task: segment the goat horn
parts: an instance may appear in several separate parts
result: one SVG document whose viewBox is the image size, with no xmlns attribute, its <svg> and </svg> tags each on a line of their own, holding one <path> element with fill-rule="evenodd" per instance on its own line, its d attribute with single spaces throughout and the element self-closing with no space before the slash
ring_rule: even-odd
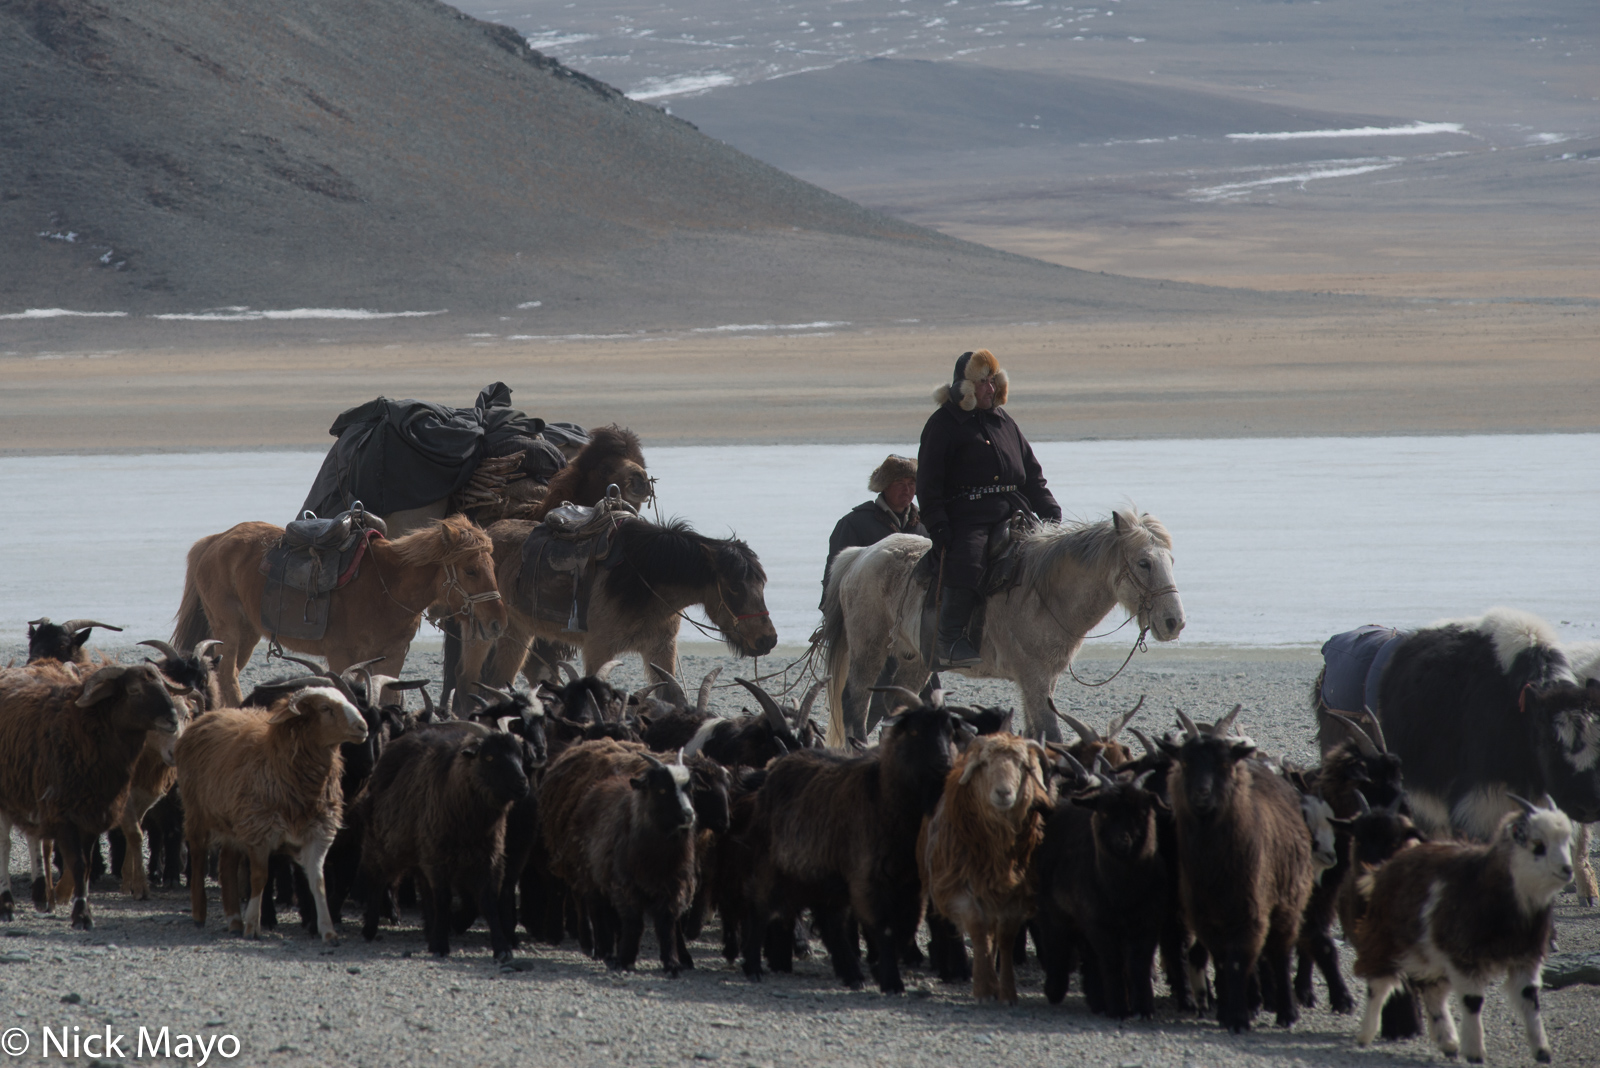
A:
<svg viewBox="0 0 1600 1068">
<path fill-rule="evenodd" d="M 1082 741 L 1088 743 L 1099 743 L 1104 741 L 1096 730 L 1087 724 L 1067 713 L 1060 712 L 1051 701 L 1051 707 L 1053 712 L 1064 722 L 1071 726 L 1079 735 Z"/>
<path fill-rule="evenodd" d="M 1144 789 L 1144 784 L 1151 776 L 1155 774 L 1155 768 L 1141 773 L 1134 778 L 1131 785 L 1135 788 Z"/>
<path fill-rule="evenodd" d="M 1105 737 L 1105 741 L 1112 741 L 1128 724 L 1140 710 L 1145 701 L 1145 695 L 1141 694 L 1139 700 L 1132 709 L 1118 717 L 1113 717 L 1109 724 Z"/>
<path fill-rule="evenodd" d="M 1360 816 L 1367 816 L 1371 814 L 1372 810 L 1365 796 L 1359 790 L 1355 792 L 1355 798 L 1357 803 Z"/>
<path fill-rule="evenodd" d="M 1335 711 L 1328 710 L 1327 714 L 1339 724 L 1355 744 L 1363 757 L 1372 758 L 1382 754 L 1375 742 L 1361 726 L 1351 718 Z"/>
<path fill-rule="evenodd" d="M 435 712 L 435 707 L 427 684 L 427 680 L 422 680 L 423 684 L 419 687 L 425 705 L 424 714 L 431 720 Z"/>
<path fill-rule="evenodd" d="M 1191 719 L 1180 709 L 1175 709 L 1175 713 L 1178 720 L 1185 732 L 1187 738 L 1192 740 L 1201 738 L 1201 732 L 1192 719 Z"/>
<path fill-rule="evenodd" d="M 301 665 L 319 676 L 323 675 L 326 669 L 320 665 L 300 657 L 287 654 L 283 654 L 280 658 L 287 661 Z"/>
<path fill-rule="evenodd" d="M 786 745 L 782 742 L 781 738 L 775 736 L 772 740 L 774 745 L 778 752 L 778 757 L 788 756 L 789 751 Z"/>
<path fill-rule="evenodd" d="M 903 699 L 910 702 L 910 707 L 919 708 L 924 704 L 921 696 L 902 686 L 891 685 L 886 687 L 875 686 L 870 688 L 871 692 L 899 695 Z"/>
<path fill-rule="evenodd" d="M 509 690 L 497 688 L 481 682 L 473 683 L 479 689 L 483 691 L 494 695 L 506 701 L 515 701 L 516 695 Z"/>
<path fill-rule="evenodd" d="M 1220 737 L 1227 736 L 1242 708 L 1242 703 L 1235 705 L 1231 711 L 1216 723 L 1211 732 L 1214 736 Z"/>
<path fill-rule="evenodd" d="M 803 698 L 797 713 L 795 721 L 797 725 L 809 720 L 814 702 L 817 695 L 825 686 L 829 680 L 827 676 L 815 682 L 807 691 Z"/>
<path fill-rule="evenodd" d="M 592 690 L 586 690 L 584 711 L 590 722 L 602 725 L 605 721 Z"/>
<path fill-rule="evenodd" d="M 647 750 L 641 751 L 639 755 L 649 762 L 654 768 L 665 769 L 667 766 Z"/>
<path fill-rule="evenodd" d="M 1131 732 L 1138 738 L 1145 750 L 1147 755 L 1153 757 L 1159 757 L 1161 754 L 1149 737 L 1143 732 L 1137 728 L 1130 728 Z"/>
<path fill-rule="evenodd" d="M 226 643 L 219 639 L 207 639 L 197 644 L 194 649 L 193 655 L 198 658 L 204 658 L 212 646 L 222 647 Z"/>
<path fill-rule="evenodd" d="M 1095 777 L 1079 760 L 1070 753 L 1064 750 L 1055 750 L 1056 755 L 1063 761 L 1071 772 L 1080 779 L 1089 780 Z"/>
<path fill-rule="evenodd" d="M 848 740 L 850 746 L 858 752 L 863 752 L 868 748 L 867 743 L 862 739 L 851 736 Z"/>
<path fill-rule="evenodd" d="M 692 757 L 699 753 L 707 738 L 707 734 L 697 730 L 695 734 L 683 749 L 682 752 L 683 758 L 687 758 Z"/>
<path fill-rule="evenodd" d="M 783 711 L 766 691 L 752 682 L 741 677 L 736 677 L 735 681 L 746 688 L 757 700 L 772 728 L 777 731 L 789 730 L 789 722 Z"/>
<path fill-rule="evenodd" d="M 655 691 L 667 686 L 674 684 L 675 680 L 669 679 L 644 686 L 630 695 L 629 701 L 633 703 L 639 703 L 645 698 L 649 696 Z"/>
<path fill-rule="evenodd" d="M 704 713 L 710 697 L 712 686 L 722 671 L 722 667 L 718 666 L 707 673 L 700 683 L 695 709 L 697 713 Z"/>
<path fill-rule="evenodd" d="M 396 680 L 390 684 L 391 688 L 399 690 L 420 690 L 424 692 L 431 681 L 427 679 L 417 679 L 415 680 Z"/>
<path fill-rule="evenodd" d="M 172 646 L 166 642 L 156 639 L 139 641 L 137 645 L 150 647 L 162 652 L 165 657 L 172 660 L 179 660 L 183 659 L 180 653 Z"/>
<path fill-rule="evenodd" d="M 621 659 L 613 659 L 605 662 L 593 673 L 593 677 L 602 682 L 608 682 L 610 673 L 621 663 Z"/>
<path fill-rule="evenodd" d="M 558 662 L 556 666 L 559 672 L 566 677 L 566 682 L 569 683 L 579 680 L 580 676 L 574 666 L 568 662 L 563 660 Z"/>
<path fill-rule="evenodd" d="M 113 631 L 121 632 L 124 628 L 107 624 L 93 620 L 85 619 L 74 619 L 61 624 L 64 630 L 73 632 L 84 629 L 97 627 Z"/>
<path fill-rule="evenodd" d="M 472 710 L 473 714 L 489 707 L 489 702 L 479 694 L 470 694 L 467 699 L 474 705 Z"/>
<path fill-rule="evenodd" d="M 1372 726 L 1371 737 L 1381 752 L 1387 754 L 1388 750 L 1379 719 L 1369 706 L 1364 705 L 1363 708 Z"/>
<path fill-rule="evenodd" d="M 1114 770 L 1105 756 L 1103 750 L 1095 753 L 1095 770 L 1097 774 L 1101 774 L 1109 778 L 1116 776 Z"/>
<path fill-rule="evenodd" d="M 49 617 L 45 616 L 34 620 L 28 621 L 28 625 L 32 627 L 36 626 L 49 625 L 51 621 Z"/>
<path fill-rule="evenodd" d="M 502 733 L 511 733 L 511 724 L 517 720 L 517 717 L 509 716 L 502 716 L 497 719 L 496 724 L 498 730 Z"/>
<path fill-rule="evenodd" d="M 651 661 L 648 666 L 664 677 L 666 681 L 679 686 L 681 689 L 681 684 L 672 672 Z"/>
<path fill-rule="evenodd" d="M 1513 801 L 1523 809 L 1525 814 L 1529 816 L 1536 814 L 1539 810 L 1539 806 L 1518 795 L 1507 791 L 1506 796 Z"/>
</svg>

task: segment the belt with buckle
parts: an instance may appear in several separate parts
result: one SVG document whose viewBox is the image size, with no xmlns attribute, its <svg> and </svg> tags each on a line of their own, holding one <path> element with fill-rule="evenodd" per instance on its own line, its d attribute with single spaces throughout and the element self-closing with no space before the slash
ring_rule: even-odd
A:
<svg viewBox="0 0 1600 1068">
<path fill-rule="evenodd" d="M 959 494 L 963 496 L 969 501 L 979 501 L 983 496 L 1015 492 L 1020 488 L 1016 485 L 997 485 L 970 487 L 963 487 L 958 490 Z"/>
</svg>

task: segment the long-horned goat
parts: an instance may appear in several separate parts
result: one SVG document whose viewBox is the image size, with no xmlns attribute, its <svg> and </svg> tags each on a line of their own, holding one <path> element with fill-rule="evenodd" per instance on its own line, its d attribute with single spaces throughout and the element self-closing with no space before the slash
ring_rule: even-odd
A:
<svg viewBox="0 0 1600 1068">
<path fill-rule="evenodd" d="M 46 659 L 86 666 L 90 663 L 84 647 L 94 627 L 120 632 L 123 628 L 88 619 L 73 619 L 57 625 L 46 616 L 29 622 L 27 662 L 31 663 Z"/>
<path fill-rule="evenodd" d="M 1539 1009 L 1541 969 L 1551 941 L 1553 900 L 1572 877 L 1571 851 L 1572 821 L 1547 799 L 1539 806 L 1510 794 L 1520 811 L 1504 817 L 1491 843 L 1481 845 L 1452 842 L 1427 843 L 1401 851 L 1376 872 L 1366 913 L 1355 929 L 1356 975 L 1367 980 L 1368 1000 L 1357 1043 L 1367 1046 L 1377 1034 L 1381 1006 L 1406 977 L 1419 987 L 1434 1042 L 1449 1057 L 1460 1051 L 1470 1063 L 1480 1063 L 1484 1056 L 1482 1010 L 1487 983 L 1504 973 L 1507 999 L 1520 1008 L 1529 1047 L 1538 1062 L 1548 1063 L 1552 1056 Z M 1453 988 L 1464 1011 L 1464 1036 L 1459 1038 L 1445 999 Z"/>
<path fill-rule="evenodd" d="M 1041 761 L 1042 745 L 1007 734 L 975 737 L 955 761 L 933 814 L 924 821 L 918 848 L 920 870 L 929 900 L 941 917 L 957 925 L 972 941 L 974 962 L 973 993 L 977 1001 L 1017 1002 L 1012 946 L 1022 925 L 1035 914 L 1036 892 L 1032 860 L 1043 834 L 1044 814 L 1051 800 Z"/>
<path fill-rule="evenodd" d="M 267 882 L 269 855 L 280 850 L 291 851 L 308 878 L 321 936 L 327 942 L 336 938 L 326 896 L 323 861 L 341 824 L 343 808 L 340 745 L 365 740 L 368 726 L 359 712 L 338 689 L 315 685 L 278 699 L 269 709 L 220 709 L 202 716 L 184 732 L 177 745 L 178 788 L 184 800 L 185 836 L 189 847 L 191 906 L 194 922 L 203 927 L 206 916 L 205 867 L 210 846 L 223 849 L 218 868 L 224 914 L 230 928 L 253 938 L 260 935 L 262 898 Z M 237 881 L 241 856 L 250 862 L 250 897 L 241 922 Z"/>
<path fill-rule="evenodd" d="M 1310 845 L 1296 789 L 1254 757 L 1255 742 L 1228 734 L 1240 710 L 1239 706 L 1204 733 L 1184 713 L 1177 713 L 1186 734 L 1180 743 L 1162 742 L 1175 759 L 1169 785 L 1178 849 L 1180 898 L 1192 931 L 1214 959 L 1218 975 L 1218 1017 L 1223 1026 L 1237 1033 L 1250 1027 L 1249 980 L 1259 960 L 1271 978 L 1260 985 L 1270 989 L 1278 1024 L 1288 1026 L 1299 1017 L 1290 981 L 1290 959 L 1312 884 Z"/>
<path fill-rule="evenodd" d="M 811 706 L 827 680 L 815 683 L 807 692 L 799 706 L 782 706 L 760 687 L 749 680 L 739 678 L 735 680 L 757 699 L 762 714 L 729 719 L 712 718 L 706 721 L 684 748 L 686 756 L 701 752 L 725 766 L 759 767 L 776 758 L 797 750 L 817 747 L 822 741 L 810 718 Z"/>
<path fill-rule="evenodd" d="M 470 722 L 442 723 L 409 732 L 386 748 L 356 809 L 363 832 L 361 864 L 367 887 L 363 935 L 368 942 L 376 936 L 383 891 L 406 874 L 418 877 L 428 951 L 441 956 L 449 954 L 452 892 L 459 888 L 488 923 L 493 957 L 509 963 L 513 953 L 501 903 L 507 818 L 514 805 L 529 796 L 530 752 L 518 736 Z"/>
<path fill-rule="evenodd" d="M 801 909 L 811 907 L 836 975 L 853 989 L 862 985 L 858 942 L 849 932 L 852 913 L 875 950 L 875 976 L 883 993 L 901 993 L 905 988 L 899 972 L 899 951 L 917 927 L 923 895 L 915 847 L 922 820 L 937 804 L 952 762 L 952 735 L 961 720 L 938 703 L 925 703 L 917 695 L 896 689 L 898 710 L 884 721 L 878 747 L 855 757 L 823 749 L 805 749 L 777 760 L 769 768 L 746 839 L 752 857 L 747 910 L 741 941 L 745 976 L 759 980 L 761 951 L 769 921 L 780 920 L 786 930 Z"/>
<path fill-rule="evenodd" d="M 1135 706 L 1126 712 L 1113 716 L 1103 734 L 1085 722 L 1056 708 L 1052 698 L 1048 700 L 1049 706 L 1056 716 L 1073 728 L 1079 736 L 1079 741 L 1070 747 L 1071 754 L 1085 767 L 1094 767 L 1096 756 L 1102 756 L 1114 769 L 1132 760 L 1132 753 L 1125 744 L 1117 741 L 1117 737 L 1142 708 L 1145 698 L 1142 694 Z"/>
<path fill-rule="evenodd" d="M 90 930 L 93 921 L 87 897 L 89 853 L 97 839 L 119 819 L 134 766 L 151 731 L 175 735 L 181 718 L 173 695 L 188 692 L 167 679 L 151 664 L 129 665 L 109 664 L 87 673 L 47 659 L 34 665 L 0 671 L 0 870 L 9 873 L 12 827 L 21 830 L 29 843 L 35 906 L 49 911 L 41 840 L 53 839 L 60 848 L 72 886 L 72 927 Z M 8 874 L 0 888 L 0 919 L 10 920 L 14 905 Z"/>
</svg>

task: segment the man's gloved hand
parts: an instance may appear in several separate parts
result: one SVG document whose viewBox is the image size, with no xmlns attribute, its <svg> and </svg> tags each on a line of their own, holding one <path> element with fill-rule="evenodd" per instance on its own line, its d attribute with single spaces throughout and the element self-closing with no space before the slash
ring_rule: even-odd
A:
<svg viewBox="0 0 1600 1068">
<path fill-rule="evenodd" d="M 934 550 L 942 552 L 947 546 L 950 534 L 950 527 L 946 524 L 940 524 L 929 528 L 929 536 L 933 544 Z"/>
</svg>

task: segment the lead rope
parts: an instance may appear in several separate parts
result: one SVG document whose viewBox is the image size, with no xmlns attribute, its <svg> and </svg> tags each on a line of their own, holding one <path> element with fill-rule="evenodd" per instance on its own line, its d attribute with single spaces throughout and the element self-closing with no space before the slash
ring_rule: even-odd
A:
<svg viewBox="0 0 1600 1068">
<path fill-rule="evenodd" d="M 1163 594 L 1176 591 L 1176 587 L 1172 585 L 1152 590 L 1141 583 L 1124 560 L 1118 578 L 1125 578 L 1141 591 L 1136 613 L 1130 615 L 1117 627 L 1101 635 L 1090 636 L 1096 638 L 1108 636 L 1120 630 L 1138 615 L 1144 615 L 1153 607 L 1154 599 Z M 1146 640 L 1149 630 L 1148 624 L 1141 624 L 1140 631 L 1123 663 L 1109 677 L 1097 682 L 1087 682 L 1077 675 L 1070 659 L 1067 666 L 1069 674 L 1076 683 L 1091 688 L 1103 687 L 1114 680 L 1125 670 L 1136 652 L 1148 651 Z M 1064 633 L 1068 631 L 1055 614 L 1042 594 L 1035 591 L 1046 612 Z"/>
</svg>

